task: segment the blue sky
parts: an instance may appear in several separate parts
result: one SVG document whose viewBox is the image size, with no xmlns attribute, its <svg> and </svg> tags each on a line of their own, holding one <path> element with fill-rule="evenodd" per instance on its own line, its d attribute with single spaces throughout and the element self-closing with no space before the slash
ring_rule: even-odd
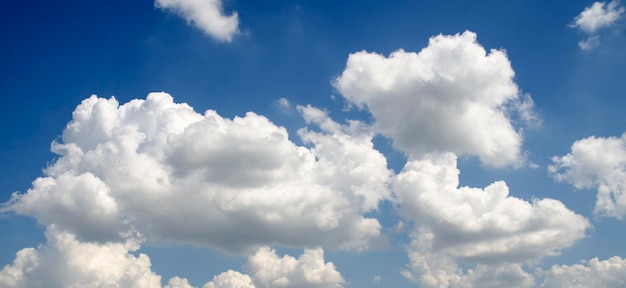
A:
<svg viewBox="0 0 626 288">
<path fill-rule="evenodd" d="M 626 70 L 624 4 L 617 2 L 567 1 L 302 1 L 187 0 L 26 2 L 11 0 L 0 3 L 0 82 L 2 135 L 0 139 L 0 248 L 0 287 L 119 287 L 449 287 L 623 287 L 626 282 L 626 248 L 623 244 L 626 210 L 626 122 L 623 113 Z"/>
</svg>

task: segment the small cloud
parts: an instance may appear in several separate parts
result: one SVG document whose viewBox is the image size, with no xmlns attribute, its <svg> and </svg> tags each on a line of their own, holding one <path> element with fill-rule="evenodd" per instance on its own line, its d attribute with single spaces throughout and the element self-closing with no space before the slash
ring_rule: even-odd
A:
<svg viewBox="0 0 626 288">
<path fill-rule="evenodd" d="M 376 276 L 375 275 L 373 279 L 374 283 L 376 283 L 377 284 L 381 282 L 382 278 L 381 276 L 377 275 Z"/>
<path fill-rule="evenodd" d="M 209 36 L 214 38 L 219 41 L 231 42 L 233 37 L 238 33 L 238 14 L 235 12 L 228 16 L 223 13 L 222 4 L 222 0 L 208 0 L 204 1 L 186 0 L 155 0 L 155 6 L 165 10 L 170 10 L 181 16 L 190 24 L 192 24 L 203 31 Z"/>
<path fill-rule="evenodd" d="M 291 105 L 289 100 L 285 98 L 281 98 L 276 101 L 278 102 L 276 102 L 279 108 L 287 110 L 288 109 L 292 106 Z"/>
<path fill-rule="evenodd" d="M 586 40 L 581 41 L 578 43 L 580 48 L 583 50 L 590 50 L 596 46 L 598 46 L 600 42 L 599 38 L 601 38 L 597 35 L 596 35 L 588 37 Z"/>
<path fill-rule="evenodd" d="M 600 43 L 599 37 L 597 33 L 600 29 L 613 26 L 622 16 L 625 10 L 625 8 L 619 5 L 619 1 L 611 1 L 610 3 L 602 2 L 594 2 L 591 6 L 587 7 L 574 19 L 574 23 L 569 25 L 570 27 L 577 28 L 588 35 L 587 39 L 579 42 L 579 47 L 584 50 L 589 50 L 596 46 Z"/>
<path fill-rule="evenodd" d="M 590 6 L 585 8 L 575 19 L 575 23 L 569 26 L 577 28 L 576 27 L 589 34 L 595 33 L 598 29 L 611 26 L 618 20 L 619 20 L 624 12 L 624 7 L 619 7 L 619 1 L 613 1 L 607 4 L 604 2 L 595 2 Z"/>
</svg>

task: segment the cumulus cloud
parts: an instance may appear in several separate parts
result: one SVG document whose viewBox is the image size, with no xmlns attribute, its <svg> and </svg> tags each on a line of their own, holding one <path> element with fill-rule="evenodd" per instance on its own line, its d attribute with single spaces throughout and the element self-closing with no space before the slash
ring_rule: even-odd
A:
<svg viewBox="0 0 626 288">
<path fill-rule="evenodd" d="M 341 125 L 331 120 L 325 112 L 312 107 L 299 108 L 311 127 L 300 130 L 299 134 L 307 146 L 299 146 L 290 141 L 285 129 L 275 125 L 266 118 L 251 112 L 242 117 L 227 120 L 211 110 L 199 115 L 187 104 L 175 104 L 170 94 L 152 93 L 144 100 L 134 100 L 120 106 L 116 100 L 90 97 L 78 106 L 62 135 L 61 143 L 52 143 L 52 150 L 60 156 L 45 172 L 45 176 L 33 181 L 33 187 L 23 194 L 15 193 L 2 209 L 34 217 L 44 225 L 54 224 L 60 229 L 76 234 L 80 239 L 98 241 L 119 241 L 130 231 L 138 230 L 150 241 L 173 241 L 202 244 L 239 253 L 262 244 L 278 244 L 296 246 L 312 246 L 325 245 L 336 248 L 365 249 L 380 236 L 381 224 L 375 219 L 363 215 L 377 208 L 378 202 L 389 197 L 388 183 L 390 176 L 385 157 L 372 146 L 372 131 L 358 122 Z"/>
<path fill-rule="evenodd" d="M 535 282 L 534 276 L 526 272 L 520 264 L 510 263 L 491 265 L 479 264 L 474 268 L 463 271 L 453 259 L 444 255 L 439 254 L 423 253 L 414 250 L 408 255 L 411 261 L 408 268 L 402 271 L 403 276 L 409 280 L 418 283 L 423 287 L 451 287 L 460 288 L 464 287 L 468 288 L 475 287 L 535 287 Z"/>
<path fill-rule="evenodd" d="M 607 4 L 606 2 L 594 2 L 591 6 L 587 7 L 574 19 L 574 23 L 569 26 L 579 29 L 588 35 L 588 38 L 579 42 L 579 47 L 584 50 L 589 50 L 600 44 L 600 36 L 596 34 L 600 29 L 612 26 L 621 18 L 626 8 L 620 6 L 618 1 L 612 1 Z"/>
<path fill-rule="evenodd" d="M 362 51 L 350 55 L 342 75 L 337 78 L 334 85 L 349 102 L 359 107 L 367 109 L 373 116 L 380 131 L 393 139 L 394 145 L 409 155 L 433 152 L 452 152 L 458 155 L 477 155 L 483 163 L 494 166 L 519 163 L 522 158 L 521 148 L 522 136 L 513 126 L 508 116 L 518 110 L 521 119 L 532 120 L 532 101 L 529 96 L 520 97 L 520 91 L 513 80 L 514 72 L 504 51 L 491 49 L 488 53 L 476 40 L 476 33 L 467 32 L 449 36 L 440 35 L 431 38 L 427 47 L 416 53 L 399 50 L 386 57 L 379 54 Z"/>
<path fill-rule="evenodd" d="M 220 41 L 232 42 L 233 37 L 238 33 L 238 14 L 235 12 L 228 16 L 223 13 L 222 4 L 222 0 L 155 0 L 155 6 L 162 9 L 170 10 L 178 14 L 182 17 L 189 23 L 194 25 L 208 35 Z"/>
<path fill-rule="evenodd" d="M 341 287 L 344 280 L 332 262 L 325 263 L 323 250 L 321 248 L 309 249 L 305 249 L 302 255 L 297 258 L 286 255 L 280 258 L 274 250 L 267 247 L 260 247 L 257 252 L 249 257 L 245 269 L 251 274 L 249 275 L 230 270 L 214 277 L 213 281 L 206 284 L 203 288 L 239 288 L 256 287 L 260 288 L 273 287 L 305 287 L 303 288 Z"/>
<path fill-rule="evenodd" d="M 570 26 L 578 28 L 585 32 L 590 34 L 594 33 L 599 29 L 613 25 L 618 20 L 621 18 L 624 11 L 624 7 L 619 6 L 619 1 L 612 1 L 607 4 L 606 2 L 594 2 L 591 6 L 587 7 L 574 19 L 574 23 Z"/>
<path fill-rule="evenodd" d="M 137 241 L 131 239 L 123 243 L 110 242 L 103 244 L 84 242 L 78 241 L 75 236 L 69 233 L 59 231 L 52 225 L 46 232 L 47 244 L 34 248 L 27 248 L 20 250 L 12 264 L 4 267 L 0 272 L 0 286 L 9 288 L 26 287 L 50 287 L 54 288 L 71 287 L 161 287 L 161 277 L 151 271 L 151 265 L 149 257 L 144 254 L 134 255 L 130 253 L 137 250 L 139 246 Z"/>
<path fill-rule="evenodd" d="M 161 276 L 152 271 L 149 257 L 145 254 L 133 255 L 140 247 L 141 238 L 130 237 L 124 242 L 112 242 L 100 243 L 79 241 L 73 234 L 60 231 L 52 224 L 46 232 L 47 244 L 34 248 L 26 248 L 19 251 L 13 263 L 0 270 L 0 286 L 8 288 L 47 287 L 57 288 L 66 287 L 86 288 L 97 287 L 112 287 L 157 288 L 161 287 Z M 202 288 L 307 287 L 340 287 L 344 280 L 331 262 L 325 262 L 323 248 L 307 249 L 297 259 L 288 255 L 279 258 L 274 249 L 267 247 L 261 247 L 249 257 L 245 268 L 252 276 L 231 270 L 214 276 L 212 281 L 205 284 Z M 176 276 L 169 279 L 164 288 L 193 288 L 187 279 Z"/>
<path fill-rule="evenodd" d="M 553 164 L 548 167 L 550 173 L 554 176 L 556 180 L 568 183 L 579 189 L 597 189 L 597 199 L 594 212 L 598 215 L 623 219 L 626 214 L 626 133 L 619 137 L 591 137 L 575 141 L 571 148 L 571 152 L 563 156 L 556 156 L 552 158 Z"/>
<path fill-rule="evenodd" d="M 605 260 L 601 260 L 594 258 L 588 261 L 584 261 L 580 264 L 570 266 L 566 265 L 554 265 L 550 270 L 546 271 L 544 281 L 541 287 L 570 287 L 574 288 L 593 287 L 602 287 L 613 288 L 624 287 L 626 284 L 626 259 L 615 256 Z"/>
<path fill-rule="evenodd" d="M 459 187 L 459 171 L 456 166 L 456 156 L 450 152 L 446 154 L 429 154 L 420 159 L 410 160 L 394 181 L 393 188 L 398 198 L 401 216 L 421 225 L 422 229 L 417 234 L 432 243 L 432 250 L 460 259 L 483 262 L 527 261 L 557 254 L 559 250 L 570 246 L 584 235 L 590 224 L 587 219 L 566 208 L 564 204 L 559 201 L 551 199 L 534 199 L 530 202 L 509 195 L 509 189 L 503 181 L 495 182 L 485 188 Z"/>
<path fill-rule="evenodd" d="M 403 273 L 406 278 L 428 287 L 501 287 L 503 282 L 508 287 L 529 287 L 534 285 L 534 278 L 521 268 L 521 263 L 532 263 L 544 257 L 558 254 L 561 249 L 569 247 L 577 240 L 583 237 L 590 224 L 587 219 L 566 208 L 561 202 L 551 199 L 534 199 L 530 202 L 509 195 L 509 189 L 503 181 L 497 181 L 484 188 L 459 187 L 459 171 L 456 166 L 456 157 L 453 153 L 424 155 L 421 159 L 411 159 L 394 180 L 393 188 L 397 196 L 400 216 L 412 222 L 417 227 L 411 236 L 412 242 L 407 249 L 411 263 Z M 477 264 L 474 268 L 464 272 L 458 265 L 458 261 Z"/>
</svg>

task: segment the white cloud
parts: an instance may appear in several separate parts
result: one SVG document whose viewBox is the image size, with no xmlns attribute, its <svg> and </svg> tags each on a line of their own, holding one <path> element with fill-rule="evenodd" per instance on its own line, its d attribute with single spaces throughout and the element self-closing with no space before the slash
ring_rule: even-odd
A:
<svg viewBox="0 0 626 288">
<path fill-rule="evenodd" d="M 239 272 L 231 270 L 227 271 L 215 276 L 211 282 L 205 284 L 202 288 L 255 288 L 249 275 L 243 274 Z"/>
<path fill-rule="evenodd" d="M 155 0 L 155 6 L 162 9 L 171 10 L 183 17 L 188 22 L 194 25 L 203 31 L 208 35 L 220 41 L 231 42 L 233 38 L 238 32 L 238 15 L 236 12 L 228 16 L 223 14 L 222 4 L 222 0 Z"/>
<path fill-rule="evenodd" d="M 450 36 L 439 35 L 430 39 L 428 46 L 418 53 L 407 52 L 399 50 L 386 57 L 375 53 L 359 52 L 350 55 L 345 69 L 333 84 L 349 102 L 363 108 L 367 108 L 374 117 L 378 129 L 384 134 L 392 138 L 395 146 L 408 154 L 420 154 L 432 152 L 452 152 L 458 155 L 466 154 L 479 156 L 483 163 L 494 166 L 519 163 L 523 158 L 520 151 L 522 136 L 512 125 L 507 114 L 519 111 L 521 120 L 532 120 L 532 100 L 528 97 L 520 98 L 519 89 L 513 80 L 514 72 L 504 51 L 495 49 L 488 52 L 476 42 L 476 34 L 467 32 Z"/>
<path fill-rule="evenodd" d="M 137 250 L 139 246 L 135 240 L 129 240 L 124 243 L 110 243 L 100 244 L 77 241 L 73 234 L 58 231 L 52 225 L 46 233 L 48 243 L 37 248 L 27 248 L 20 250 L 12 264 L 4 267 L 0 272 L 0 286 L 8 288 L 29 287 L 50 287 L 54 288 L 69 287 L 137 287 L 161 287 L 161 277 L 150 270 L 151 263 L 147 255 L 143 254 L 136 256 L 130 253 Z"/>
<path fill-rule="evenodd" d="M 307 249 L 297 259 L 288 255 L 279 257 L 274 250 L 267 247 L 260 247 L 254 254 L 249 257 L 245 268 L 251 275 L 244 274 L 231 270 L 214 277 L 213 281 L 205 284 L 204 288 L 239 288 L 256 287 L 260 288 L 279 287 L 301 287 L 305 288 L 342 287 L 344 280 L 332 262 L 325 263 L 323 250 L 321 248 Z"/>
<path fill-rule="evenodd" d="M 612 288 L 625 287 L 626 283 L 626 259 L 621 259 L 618 255 L 605 260 L 600 261 L 597 257 L 572 266 L 564 265 L 555 265 L 549 270 L 545 272 L 545 279 L 541 287 L 569 287 L 573 288 L 594 287 L 601 287 Z"/>
<path fill-rule="evenodd" d="M 420 159 L 410 160 L 396 178 L 393 187 L 399 202 L 400 215 L 423 228 L 417 232 L 418 237 L 424 237 L 426 245 L 431 245 L 430 252 L 442 253 L 460 259 L 487 263 L 536 260 L 546 256 L 558 254 L 559 250 L 570 246 L 577 240 L 583 237 L 590 224 L 587 219 L 566 208 L 561 202 L 551 199 L 534 199 L 530 202 L 509 195 L 509 189 L 504 181 L 497 181 L 483 189 L 467 187 L 459 187 L 459 171 L 456 165 L 456 155 L 448 154 L 429 154 Z"/>
<path fill-rule="evenodd" d="M 26 193 L 14 195 L 3 209 L 35 217 L 41 223 L 75 233 L 79 239 L 105 241 L 120 240 L 128 231 L 138 230 L 150 241 L 173 241 L 202 244 L 239 253 L 262 244 L 278 244 L 296 246 L 310 246 L 325 245 L 337 248 L 365 249 L 380 236 L 381 227 L 377 219 L 364 217 L 365 213 L 377 208 L 378 202 L 389 197 L 388 183 L 390 176 L 385 157 L 373 148 L 371 131 L 357 121 L 343 126 L 332 121 L 323 111 L 310 107 L 299 108 L 310 125 L 320 125 L 320 130 L 303 129 L 298 132 L 310 148 L 298 146 L 289 140 L 286 130 L 273 124 L 266 118 L 250 112 L 244 116 L 226 120 L 210 109 L 202 116 L 185 104 L 175 104 L 167 93 L 151 93 L 146 100 L 135 100 L 120 106 L 115 99 L 88 98 L 77 107 L 62 136 L 62 143 L 52 143 L 52 150 L 60 156 L 45 172 L 45 177 L 37 179 Z"/>
<path fill-rule="evenodd" d="M 579 189 L 593 188 L 597 189 L 597 200 L 594 212 L 598 215 L 623 219 L 626 214 L 626 133 L 619 137 L 591 137 L 575 141 L 571 148 L 571 152 L 566 155 L 552 158 L 553 164 L 548 167 L 549 171 L 556 179 L 573 185 Z"/>
<path fill-rule="evenodd" d="M 164 286 L 164 288 L 193 288 L 193 286 L 191 286 L 186 278 L 181 278 L 177 276 L 170 278 L 167 285 Z"/>
<path fill-rule="evenodd" d="M 606 2 L 594 2 L 591 6 L 587 7 L 574 19 L 574 23 L 569 26 L 577 28 L 589 35 L 587 39 L 579 42 L 579 47 L 584 50 L 590 50 L 600 44 L 600 36 L 597 34 L 600 29 L 612 26 L 621 18 L 625 10 L 624 7 L 619 6 L 619 1 L 615 0 L 607 4 Z"/>
<path fill-rule="evenodd" d="M 410 250 L 409 257 L 411 261 L 408 268 L 402 271 L 403 276 L 410 281 L 418 283 L 423 287 L 454 287 L 458 288 L 467 287 L 531 287 L 535 287 L 535 281 L 533 276 L 525 271 L 520 264 L 512 263 L 508 263 L 493 265 L 478 264 L 475 268 L 463 271 L 452 258 L 441 254 L 422 253 L 417 250 Z"/>
<path fill-rule="evenodd" d="M 325 263 L 323 250 L 321 248 L 309 249 L 305 249 L 302 255 L 296 259 L 288 255 L 279 258 L 275 251 L 267 247 L 261 247 L 255 254 L 249 257 L 246 267 L 258 287 L 338 287 L 344 280 L 332 262 Z"/>
<path fill-rule="evenodd" d="M 611 1 L 610 3 L 602 2 L 595 2 L 590 6 L 585 8 L 574 20 L 574 24 L 570 26 L 575 27 L 589 34 L 593 34 L 599 29 L 613 25 L 618 20 L 619 20 L 624 12 L 624 7 L 619 7 L 619 1 Z"/>
</svg>

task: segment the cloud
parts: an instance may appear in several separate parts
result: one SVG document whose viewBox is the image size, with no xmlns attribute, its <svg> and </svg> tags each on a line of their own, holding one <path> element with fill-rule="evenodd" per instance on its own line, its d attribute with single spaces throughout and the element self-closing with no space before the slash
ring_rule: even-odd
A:
<svg viewBox="0 0 626 288">
<path fill-rule="evenodd" d="M 365 108 L 373 115 L 378 129 L 385 135 L 392 138 L 395 146 L 409 155 L 436 152 L 452 152 L 458 155 L 477 155 L 483 163 L 493 166 L 516 164 L 522 160 L 521 150 L 522 134 L 516 131 L 508 117 L 518 111 L 522 120 L 532 120 L 532 101 L 529 96 L 520 97 L 520 91 L 513 80 L 514 72 L 504 51 L 492 49 L 488 52 L 476 42 L 476 33 L 467 31 L 462 34 L 447 36 L 441 35 L 430 38 L 429 45 L 418 53 L 399 50 L 386 57 L 379 54 L 362 51 L 350 55 L 342 75 L 337 78 L 334 85 L 347 101 L 361 108 Z"/>
<path fill-rule="evenodd" d="M 574 20 L 574 24 L 570 25 L 573 27 L 578 28 L 584 32 L 591 34 L 602 28 L 608 27 L 612 25 L 621 18 L 625 8 L 619 6 L 619 1 L 611 1 L 610 3 L 602 2 L 595 2 L 590 6 L 585 8 Z"/>
<path fill-rule="evenodd" d="M 624 7 L 619 6 L 619 1 L 611 1 L 610 3 L 602 2 L 594 2 L 591 6 L 587 7 L 574 19 L 574 23 L 569 26 L 571 27 L 579 29 L 588 35 L 587 39 L 579 42 L 579 47 L 584 50 L 590 50 L 600 44 L 600 36 L 596 34 L 601 29 L 613 26 L 622 16 L 625 10 Z"/>
<path fill-rule="evenodd" d="M 255 288 L 249 275 L 243 274 L 239 272 L 231 270 L 227 271 L 215 276 L 211 282 L 205 284 L 202 288 Z"/>
<path fill-rule="evenodd" d="M 584 261 L 580 264 L 570 266 L 566 265 L 555 265 L 549 270 L 545 272 L 545 279 L 540 287 L 570 287 L 574 288 L 579 287 L 603 287 L 612 288 L 623 287 L 626 283 L 626 259 L 621 259 L 618 255 L 605 260 L 600 261 L 597 257 L 588 261 Z"/>
<path fill-rule="evenodd" d="M 139 249 L 141 240 L 130 237 L 125 243 L 115 242 L 100 243 L 79 241 L 72 233 L 60 231 L 51 225 L 46 232 L 47 244 L 34 248 L 26 248 L 19 251 L 13 263 L 0 270 L 0 286 L 8 288 L 39 287 L 59 288 L 64 287 L 102 287 L 157 288 L 161 287 L 161 276 L 152 271 L 150 259 L 146 254 L 133 255 Z M 323 248 L 307 249 L 297 259 L 288 255 L 279 258 L 274 250 L 267 247 L 261 247 L 249 257 L 245 268 L 252 276 L 231 270 L 215 276 L 212 281 L 205 284 L 203 288 L 306 287 L 340 287 L 344 280 L 331 262 L 325 262 Z M 176 276 L 169 279 L 164 288 L 192 288 L 187 279 Z"/>
<path fill-rule="evenodd" d="M 381 224 L 375 219 L 363 215 L 377 208 L 378 202 L 391 196 L 388 187 L 391 175 L 384 156 L 373 147 L 371 130 L 356 120 L 344 126 L 334 122 L 323 111 L 309 106 L 299 108 L 310 126 L 298 133 L 308 147 L 296 145 L 289 140 L 286 130 L 273 124 L 266 118 L 251 112 L 242 117 L 227 120 L 211 110 L 199 115 L 188 105 L 174 103 L 170 94 L 152 93 L 144 100 L 134 100 L 120 106 L 116 99 L 87 98 L 77 107 L 61 138 L 61 143 L 52 143 L 52 150 L 60 156 L 25 194 L 15 193 L 2 209 L 34 217 L 41 223 L 75 234 L 79 239 L 99 242 L 120 241 L 131 231 L 140 231 L 149 242 L 170 241 L 201 244 L 241 254 L 259 245 L 279 244 L 298 247 L 323 245 L 334 248 L 366 249 L 380 237 Z"/>
<path fill-rule="evenodd" d="M 575 141 L 571 147 L 571 152 L 563 156 L 556 156 L 552 158 L 553 164 L 548 167 L 549 171 L 556 180 L 568 183 L 579 189 L 597 189 L 597 200 L 594 213 L 598 215 L 623 219 L 626 214 L 626 133 L 619 137 L 591 137 Z"/>
<path fill-rule="evenodd" d="M 155 0 L 155 6 L 165 10 L 170 10 L 178 14 L 187 21 L 203 31 L 203 32 L 219 41 L 231 42 L 233 38 L 238 32 L 238 14 L 235 12 L 229 16 L 223 15 L 222 0 Z"/>
<path fill-rule="evenodd" d="M 203 288 L 237 288 L 256 287 L 260 288 L 271 287 L 301 287 L 305 288 L 340 287 L 345 281 L 335 267 L 331 262 L 325 263 L 323 250 L 321 248 L 309 249 L 305 249 L 302 255 L 297 259 L 288 255 L 279 258 L 274 249 L 267 247 L 260 247 L 257 252 L 249 257 L 245 269 L 251 274 L 249 275 L 230 270 L 214 277 L 213 281 L 206 284 Z"/>
<path fill-rule="evenodd" d="M 423 287 L 453 287 L 458 288 L 469 287 L 535 287 L 535 280 L 533 276 L 522 269 L 521 265 L 509 263 L 493 265 L 478 264 L 474 269 L 470 269 L 464 272 L 452 258 L 441 255 L 413 251 L 408 255 L 411 261 L 408 269 L 402 271 L 403 276 L 409 280 L 418 283 Z"/>
<path fill-rule="evenodd" d="M 401 217 L 414 223 L 416 228 L 411 235 L 412 241 L 407 250 L 410 260 L 409 268 L 403 272 L 406 278 L 428 287 L 501 287 L 503 283 L 510 283 L 506 287 L 529 287 L 534 285 L 533 278 L 521 268 L 521 264 L 535 262 L 546 256 L 558 255 L 561 249 L 569 247 L 577 240 L 585 236 L 585 231 L 591 226 L 587 219 L 566 208 L 560 201 L 549 199 L 534 199 L 530 202 L 510 196 L 507 184 L 499 180 L 484 188 L 459 187 L 459 171 L 456 166 L 456 157 L 453 153 L 424 155 L 422 159 L 411 159 L 394 180 L 393 189 L 397 197 Z M 477 264 L 466 273 L 458 266 L 458 262 Z"/>
<path fill-rule="evenodd" d="M 399 202 L 399 212 L 402 217 L 415 223 L 421 227 L 416 237 L 422 237 L 433 251 L 469 261 L 494 262 L 527 261 L 558 254 L 559 250 L 570 246 L 577 240 L 583 237 L 590 224 L 587 219 L 566 208 L 560 201 L 549 199 L 534 199 L 530 202 L 509 195 L 509 190 L 505 182 L 497 181 L 483 189 L 467 187 L 459 187 L 459 171 L 456 166 L 456 156 L 452 153 L 427 155 L 422 159 L 409 161 L 394 181 L 393 187 Z"/>
<path fill-rule="evenodd" d="M 78 241 L 75 236 L 69 233 L 59 231 L 52 226 L 45 232 L 48 243 L 37 248 L 27 248 L 20 250 L 12 264 L 4 267 L 0 272 L 0 286 L 9 288 L 26 287 L 50 287 L 54 288 L 69 287 L 161 287 L 161 277 L 151 271 L 151 265 L 149 257 L 144 254 L 134 255 L 130 253 L 137 250 L 139 246 L 137 241 L 131 239 L 123 243 L 109 243 L 103 244 L 83 242 Z"/>
</svg>

